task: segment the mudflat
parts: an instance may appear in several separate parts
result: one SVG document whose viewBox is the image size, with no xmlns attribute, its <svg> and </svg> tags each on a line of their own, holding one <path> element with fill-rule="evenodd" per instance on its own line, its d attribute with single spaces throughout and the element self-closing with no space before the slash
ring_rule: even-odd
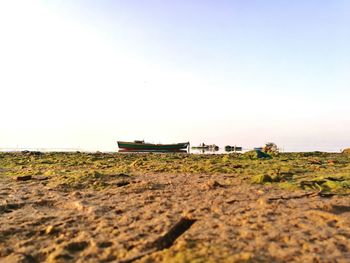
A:
<svg viewBox="0 0 350 263">
<path fill-rule="evenodd" d="M 350 156 L 345 154 L 316 153 L 289 153 L 277 154 L 271 159 L 259 159 L 254 153 L 213 155 L 163 154 L 81 153 L 59 153 L 20 152 L 16 153 L 0 153 L 0 262 L 287 262 L 350 262 Z"/>
</svg>

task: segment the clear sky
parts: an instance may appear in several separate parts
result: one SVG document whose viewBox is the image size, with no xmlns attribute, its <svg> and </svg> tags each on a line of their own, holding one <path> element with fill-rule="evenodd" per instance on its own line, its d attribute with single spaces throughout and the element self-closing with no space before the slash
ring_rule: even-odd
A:
<svg viewBox="0 0 350 263">
<path fill-rule="evenodd" d="M 169 0 L 77 1 L 64 0 L 58 1 L 0 0 L 0 147 L 61 148 L 79 148 L 89 150 L 116 150 L 116 140 L 146 139 L 146 141 L 167 143 L 184 141 L 213 143 L 223 146 L 230 143 L 253 148 L 271 140 L 286 150 L 339 150 L 350 145 L 350 1 L 346 0 L 214 0 Z"/>
</svg>

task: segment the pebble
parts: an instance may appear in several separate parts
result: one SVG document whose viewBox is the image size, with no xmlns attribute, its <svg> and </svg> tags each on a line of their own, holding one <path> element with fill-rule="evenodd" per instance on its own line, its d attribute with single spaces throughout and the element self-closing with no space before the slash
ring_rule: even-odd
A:
<svg viewBox="0 0 350 263">
<path fill-rule="evenodd" d="M 82 194 L 78 191 L 76 191 L 71 194 L 71 195 L 75 197 L 80 198 L 82 197 Z"/>
<path fill-rule="evenodd" d="M 17 176 L 16 179 L 18 181 L 27 181 L 32 179 L 32 176 L 30 175 L 27 175 L 23 176 Z"/>
<path fill-rule="evenodd" d="M 215 180 L 210 180 L 205 184 L 205 188 L 209 190 L 212 189 L 219 188 L 217 187 L 222 187 L 224 186 Z"/>
<path fill-rule="evenodd" d="M 260 206 L 265 206 L 269 204 L 270 202 L 267 198 L 263 197 L 262 197 L 258 199 L 257 202 Z"/>
<path fill-rule="evenodd" d="M 54 226 L 51 225 L 47 227 L 45 231 L 46 234 L 50 234 L 54 232 Z"/>
</svg>

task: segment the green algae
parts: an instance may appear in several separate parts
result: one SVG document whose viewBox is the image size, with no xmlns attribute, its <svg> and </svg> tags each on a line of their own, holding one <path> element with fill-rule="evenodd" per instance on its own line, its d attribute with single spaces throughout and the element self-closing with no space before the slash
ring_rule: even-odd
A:
<svg viewBox="0 0 350 263">
<path fill-rule="evenodd" d="M 111 176 L 118 174 L 144 174 L 151 173 L 174 174 L 224 174 L 241 178 L 242 182 L 261 184 L 268 184 L 293 189 L 297 188 L 307 190 L 311 189 L 337 193 L 348 193 L 350 189 L 350 157 L 344 154 L 316 152 L 308 153 L 279 153 L 271 159 L 260 159 L 251 155 L 254 153 L 240 154 L 197 155 L 191 154 L 167 153 L 154 154 L 148 153 L 90 153 L 78 152 L 74 153 L 60 152 L 38 153 L 24 152 L 4 153 L 0 154 L 0 177 L 12 177 L 28 175 L 40 175 L 48 177 L 48 186 L 55 187 L 88 188 L 101 189 L 109 186 L 108 182 Z"/>
</svg>

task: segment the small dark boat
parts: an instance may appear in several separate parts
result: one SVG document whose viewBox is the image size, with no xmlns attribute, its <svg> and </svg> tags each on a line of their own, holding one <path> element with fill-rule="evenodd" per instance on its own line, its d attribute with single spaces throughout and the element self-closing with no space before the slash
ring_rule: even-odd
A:
<svg viewBox="0 0 350 263">
<path fill-rule="evenodd" d="M 225 146 L 225 151 L 229 151 L 227 152 L 232 151 L 236 151 L 234 152 L 238 151 L 242 151 L 244 149 L 242 147 L 236 146 L 232 146 L 229 145 Z"/>
<path fill-rule="evenodd" d="M 203 143 L 202 142 L 199 146 L 195 146 L 191 147 L 192 149 L 199 150 L 206 150 L 215 151 L 219 150 L 219 147 L 218 146 L 214 144 L 210 145 L 207 145 Z"/>
<path fill-rule="evenodd" d="M 179 151 L 185 149 L 189 146 L 189 142 L 170 144 L 158 144 L 146 143 L 142 140 L 143 141 L 137 141 L 131 142 L 117 141 L 119 149 L 123 151 L 176 151 L 174 152 Z"/>
<path fill-rule="evenodd" d="M 207 145 L 203 143 L 202 143 L 198 146 L 192 146 L 191 149 L 200 150 L 204 150 L 209 149 L 209 145 Z"/>
</svg>

